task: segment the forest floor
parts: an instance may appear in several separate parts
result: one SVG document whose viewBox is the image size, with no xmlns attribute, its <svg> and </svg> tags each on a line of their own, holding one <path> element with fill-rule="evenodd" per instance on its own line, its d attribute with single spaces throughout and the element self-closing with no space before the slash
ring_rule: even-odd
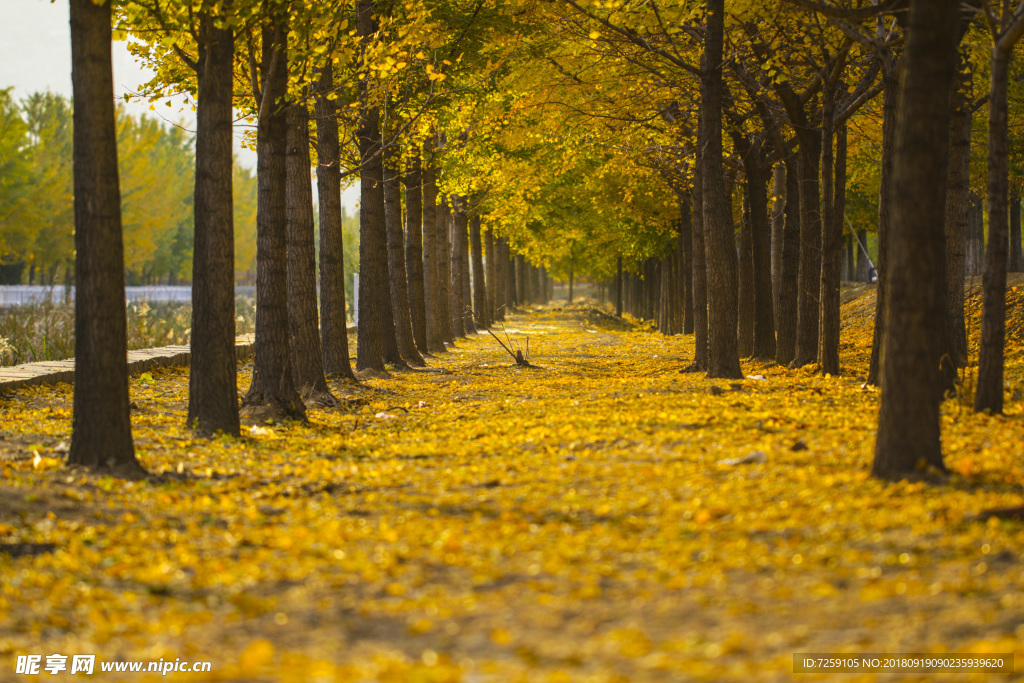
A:
<svg viewBox="0 0 1024 683">
<path fill-rule="evenodd" d="M 1006 416 L 974 415 L 966 399 L 949 399 L 943 407 L 944 451 L 952 476 L 930 482 L 886 483 L 869 478 L 879 393 L 863 383 L 869 355 L 872 290 L 844 306 L 843 375 L 835 377 L 744 361 L 745 381 L 725 382 L 679 372 L 692 358 L 692 337 L 669 338 L 585 306 L 551 306 L 511 316 L 505 332 L 524 346 L 539 369 L 517 368 L 490 335 L 475 335 L 422 370 L 335 388 L 345 408 L 310 411 L 310 423 L 247 425 L 244 438 L 197 439 L 184 429 L 188 369 L 157 370 L 131 380 L 137 456 L 155 479 L 128 483 L 66 469 L 60 461 L 70 434 L 72 387 L 31 387 L 0 400 L 0 680 L 32 680 L 14 673 L 19 655 L 93 654 L 98 663 L 120 660 L 210 661 L 211 674 L 150 675 L 151 680 L 320 681 L 515 681 L 824 680 L 829 675 L 794 673 L 794 653 L 1016 653 L 1018 671 L 1024 663 L 1024 522 L 991 518 L 982 511 L 1024 505 L 1024 369 L 1020 296 L 1012 292 Z M 932 680 L 932 674 L 877 676 L 878 680 Z M 97 673 L 97 680 L 148 680 L 145 676 Z M 875 675 L 832 674 L 839 680 L 877 680 Z M 251 366 L 241 366 L 240 387 L 246 387 Z"/>
</svg>

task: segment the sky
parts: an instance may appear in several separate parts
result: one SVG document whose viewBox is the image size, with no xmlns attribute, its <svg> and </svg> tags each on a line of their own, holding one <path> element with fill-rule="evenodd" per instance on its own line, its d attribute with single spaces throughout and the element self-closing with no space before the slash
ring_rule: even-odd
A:
<svg viewBox="0 0 1024 683">
<path fill-rule="evenodd" d="M 71 72 L 69 10 L 67 0 L 2 0 L 3 12 L 0 16 L 0 89 L 14 86 L 13 97 L 17 100 L 37 91 L 50 91 L 71 97 Z M 148 100 L 123 102 L 124 94 L 136 92 L 138 86 L 148 81 L 153 73 L 137 64 L 123 42 L 113 42 L 113 63 L 115 96 L 125 105 L 130 113 L 159 117 L 194 131 L 194 114 L 189 107 L 183 107 L 180 98 L 173 100 L 171 108 L 157 102 L 156 112 L 150 110 Z M 252 169 L 256 166 L 256 153 L 239 147 L 243 129 L 238 127 L 235 136 L 235 151 L 244 165 Z M 354 211 L 359 199 L 358 184 L 343 191 L 342 202 L 350 213 Z"/>
</svg>

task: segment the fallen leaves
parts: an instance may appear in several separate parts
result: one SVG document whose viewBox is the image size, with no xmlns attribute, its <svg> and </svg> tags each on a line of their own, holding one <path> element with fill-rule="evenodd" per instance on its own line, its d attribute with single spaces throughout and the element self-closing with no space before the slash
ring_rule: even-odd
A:
<svg viewBox="0 0 1024 683">
<path fill-rule="evenodd" d="M 569 310 L 516 317 L 513 325 L 541 342 L 531 352 L 545 373 L 523 373 L 485 336 L 471 338 L 431 364 L 447 373 L 401 373 L 337 391 L 350 397 L 339 410 L 311 410 L 311 424 L 254 424 L 242 439 L 200 439 L 183 429 L 188 375 L 182 370 L 153 370 L 151 383 L 133 383 L 134 428 L 140 460 L 161 478 L 151 482 L 127 482 L 59 469 L 70 427 L 70 387 L 28 389 L 0 402 L 4 426 L 0 520 L 0 611 L 12 617 L 0 627 L 0 650 L 9 654 L 89 649 L 104 657 L 211 660 L 214 671 L 186 679 L 346 680 L 670 680 L 683 676 L 708 680 L 790 679 L 793 651 L 966 651 L 995 646 L 1015 650 L 1024 616 L 1021 523 L 1009 512 L 975 520 L 975 513 L 1024 507 L 1021 406 L 1011 403 L 1007 417 L 977 416 L 948 401 L 942 418 L 947 461 L 957 473 L 944 483 L 884 483 L 868 478 L 879 395 L 853 376 L 823 377 L 762 364 L 746 364 L 750 379 L 714 394 L 710 380 L 677 371 L 692 358 L 692 341 L 581 321 Z M 863 365 L 865 349 L 844 346 L 843 367 Z"/>
</svg>

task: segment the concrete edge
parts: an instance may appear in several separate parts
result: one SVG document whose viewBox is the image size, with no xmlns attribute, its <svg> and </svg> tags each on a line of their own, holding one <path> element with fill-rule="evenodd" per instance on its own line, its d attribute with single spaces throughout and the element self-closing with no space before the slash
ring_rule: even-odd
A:
<svg viewBox="0 0 1024 683">
<path fill-rule="evenodd" d="M 51 385 L 63 382 L 74 383 L 74 358 L 60 361 L 44 361 L 0 368 L 0 392 L 18 389 L 22 387 L 40 385 Z M 156 367 L 184 366 L 190 363 L 190 350 L 188 346 L 177 345 L 172 346 L 135 350 L 130 350 L 127 355 L 129 375 L 137 375 Z M 243 360 L 253 356 L 254 334 L 247 334 L 236 337 L 235 352 L 236 360 Z"/>
</svg>

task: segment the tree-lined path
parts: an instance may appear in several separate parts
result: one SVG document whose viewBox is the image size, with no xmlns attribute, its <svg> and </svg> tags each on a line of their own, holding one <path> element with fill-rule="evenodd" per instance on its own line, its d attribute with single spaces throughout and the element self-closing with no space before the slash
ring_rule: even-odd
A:
<svg viewBox="0 0 1024 683">
<path fill-rule="evenodd" d="M 529 348 L 536 369 L 517 368 L 489 334 L 472 335 L 424 370 L 353 385 L 332 383 L 343 407 L 309 411 L 310 422 L 253 426 L 241 440 L 196 438 L 183 428 L 185 369 L 164 369 L 131 383 L 137 455 L 160 480 L 122 483 L 56 468 L 70 413 L 70 387 L 24 389 L 2 402 L 3 439 L 0 533 L 20 543 L 0 545 L 0 571 L 10 572 L 2 599 L 8 619 L 0 634 L 10 650 L 96 651 L 106 658 L 211 660 L 214 680 L 541 680 L 790 680 L 794 651 L 1008 652 L 1018 649 L 1024 539 L 1019 522 L 974 517 L 984 510 L 1020 506 L 1024 471 L 1016 461 L 1024 433 L 1017 404 L 997 429 L 952 401 L 943 410 L 944 441 L 956 474 L 942 481 L 887 485 L 869 475 L 879 392 L 863 385 L 871 336 L 871 291 L 844 308 L 843 378 L 754 363 L 749 379 L 722 382 L 678 370 L 693 357 L 693 341 L 625 323 L 591 306 L 552 305 L 507 317 L 507 336 Z M 194 673 L 171 680 L 207 680 Z"/>
<path fill-rule="evenodd" d="M 227 680 L 772 680 L 794 676 L 794 653 L 1000 653 L 1006 663 L 1024 635 L 1022 400 L 1024 394 L 1021 220 L 1024 2 L 978 0 L 273 0 L 69 0 L 74 98 L 0 96 L 0 280 L 75 283 L 75 387 L 27 388 L 0 399 L 0 650 L 28 670 L 34 647 L 137 659 L 217 661 L 208 678 Z M 128 375 L 124 284 L 134 278 L 192 282 L 187 338 L 193 367 Z M 155 74 L 134 96 L 156 105 L 177 94 L 196 112 L 194 137 L 118 113 L 112 102 L 111 43 L 117 39 Z M 256 293 L 252 362 L 238 363 L 231 343 L 240 320 L 232 284 L 253 277 Z M 50 310 L 2 330 L 34 328 L 16 343 L 50 349 Z M 232 162 L 232 133 L 242 129 L 257 158 L 255 183 Z M 359 186 L 358 227 L 342 212 L 342 187 Z M 351 304 L 358 310 L 356 334 L 347 334 Z"/>
</svg>

